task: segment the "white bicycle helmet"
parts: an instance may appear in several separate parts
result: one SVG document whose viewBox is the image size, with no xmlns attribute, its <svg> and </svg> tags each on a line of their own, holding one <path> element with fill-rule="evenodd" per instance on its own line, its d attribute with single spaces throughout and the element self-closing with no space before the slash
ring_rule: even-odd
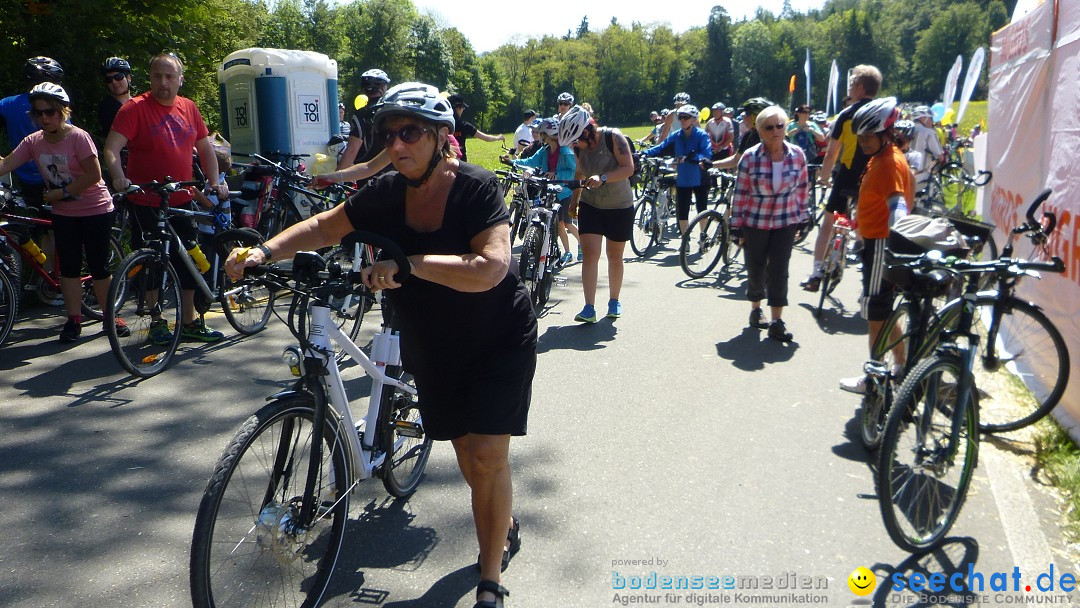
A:
<svg viewBox="0 0 1080 608">
<path fill-rule="evenodd" d="M 695 119 L 699 117 L 699 111 L 697 107 L 691 104 L 687 104 L 678 108 L 676 111 L 678 115 L 692 115 Z"/>
<path fill-rule="evenodd" d="M 547 136 L 557 137 L 559 134 L 559 120 L 555 118 L 543 118 L 537 128 L 538 132 Z"/>
<path fill-rule="evenodd" d="M 924 105 L 920 105 L 915 107 L 912 111 L 910 115 L 910 119 L 914 121 L 923 118 L 932 118 L 932 112 L 929 106 Z"/>
<path fill-rule="evenodd" d="M 689 94 L 685 92 L 678 92 L 673 98 L 673 103 L 681 103 L 686 104 L 690 102 L 691 98 Z"/>
<path fill-rule="evenodd" d="M 64 89 L 58 84 L 50 82 L 42 82 L 32 88 L 29 94 L 29 99 L 31 102 L 37 99 L 47 99 L 60 102 L 63 106 L 70 106 L 70 98 Z"/>
<path fill-rule="evenodd" d="M 388 84 L 391 82 L 389 76 L 382 69 L 369 69 L 361 74 L 361 80 L 368 79 L 380 80 Z"/>
<path fill-rule="evenodd" d="M 896 97 L 886 97 L 872 100 L 859 109 L 852 119 L 851 129 L 858 135 L 884 132 L 895 124 L 899 117 Z"/>
<path fill-rule="evenodd" d="M 38 56 L 27 59 L 24 68 L 24 72 L 28 80 L 32 82 L 41 82 L 45 81 L 57 83 L 61 82 L 64 76 L 64 72 L 60 64 L 55 60 L 51 58 L 42 56 Z"/>
<path fill-rule="evenodd" d="M 558 95 L 557 99 L 557 103 L 562 103 L 564 102 L 570 104 L 574 104 L 575 99 L 573 95 L 568 92 L 563 92 Z"/>
<path fill-rule="evenodd" d="M 558 126 L 558 142 L 560 146 L 569 146 L 579 139 L 591 121 L 591 116 L 589 112 L 579 105 L 575 105 L 568 110 L 559 121 Z"/>
<path fill-rule="evenodd" d="M 442 96 L 436 87 L 418 82 L 406 82 L 389 89 L 377 105 L 373 121 L 375 130 L 378 131 L 382 122 L 390 116 L 405 115 L 417 117 L 446 126 L 453 132 L 456 125 L 453 111 L 448 100 Z"/>
</svg>

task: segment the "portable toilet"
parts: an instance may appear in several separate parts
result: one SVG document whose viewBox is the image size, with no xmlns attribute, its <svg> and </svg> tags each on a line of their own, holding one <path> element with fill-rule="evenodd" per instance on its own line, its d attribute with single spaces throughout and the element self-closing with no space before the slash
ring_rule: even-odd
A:
<svg viewBox="0 0 1080 608">
<path fill-rule="evenodd" d="M 222 62 L 218 72 L 219 90 L 224 134 L 235 152 L 264 154 L 270 152 L 313 155 L 326 152 L 328 139 L 339 131 L 338 108 L 337 62 L 326 55 L 308 51 L 259 48 L 248 48 L 231 53 Z"/>
</svg>

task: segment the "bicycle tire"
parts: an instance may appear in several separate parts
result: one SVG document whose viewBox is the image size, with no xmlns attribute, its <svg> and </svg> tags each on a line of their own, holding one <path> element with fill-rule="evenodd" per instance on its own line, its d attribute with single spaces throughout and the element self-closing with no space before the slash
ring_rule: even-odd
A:
<svg viewBox="0 0 1080 608">
<path fill-rule="evenodd" d="M 237 603 L 256 606 L 286 605 L 312 608 L 321 602 L 340 553 L 348 512 L 349 466 L 341 433 L 329 411 L 322 433 L 323 450 L 319 476 L 319 517 L 313 526 L 293 530 L 289 521 L 299 515 L 312 450 L 314 405 L 312 397 L 295 395 L 269 403 L 244 423 L 223 452 L 205 489 L 195 521 L 190 560 L 190 587 L 193 605 L 202 608 Z"/>
<path fill-rule="evenodd" d="M 643 198 L 635 205 L 632 232 L 630 244 L 633 251 L 639 258 L 648 256 L 660 239 L 656 203 L 650 199 Z"/>
<path fill-rule="evenodd" d="M 958 355 L 937 354 L 922 361 L 911 371 L 898 390 L 894 406 L 888 415 L 879 452 L 879 465 L 875 475 L 882 518 L 890 538 L 901 548 L 912 553 L 925 553 L 938 547 L 955 522 L 965 499 L 978 456 L 978 395 L 972 380 L 968 398 L 961 404 L 956 389 L 962 375 L 969 375 Z M 959 406 L 962 418 L 958 437 L 951 438 L 952 414 Z M 926 500 L 929 504 L 910 504 L 915 499 Z M 953 454 L 949 447 L 953 445 L 958 446 Z"/>
<path fill-rule="evenodd" d="M 1009 366 L 1008 371 L 1019 378 L 1029 391 L 1008 390 L 1008 398 L 986 405 L 980 417 L 980 430 L 989 433 L 1007 432 L 1028 426 L 1045 417 L 1059 402 L 1067 386 L 1070 367 L 1069 353 L 1063 337 L 1046 315 L 1035 305 L 1012 296 L 1003 299 L 1000 326 L 993 329 L 992 309 L 996 299 L 993 295 L 978 296 L 976 303 L 976 319 L 972 324 L 981 337 L 975 363 L 990 372 L 998 371 L 1004 364 Z M 991 332 L 995 340 L 992 359 L 987 359 Z"/>
<path fill-rule="evenodd" d="M 224 269 L 224 261 L 229 253 L 235 248 L 255 246 L 262 241 L 253 233 L 243 230 L 229 230 L 220 234 L 215 240 L 219 249 L 219 255 L 222 262 L 218 268 L 217 283 L 219 287 L 218 299 L 228 323 L 238 332 L 244 335 L 252 335 L 264 329 L 270 317 L 276 297 L 276 292 L 257 280 L 245 277 L 235 281 L 229 278 Z"/>
<path fill-rule="evenodd" d="M 727 226 L 722 214 L 715 210 L 706 210 L 692 219 L 682 237 L 679 250 L 680 265 L 687 276 L 697 279 L 707 276 L 723 258 L 724 253 L 727 249 L 729 235 Z"/>
<path fill-rule="evenodd" d="M 899 327 L 898 332 L 889 333 L 883 330 L 876 339 L 871 349 L 871 360 L 880 362 L 887 373 L 883 378 L 867 378 L 867 390 L 863 397 L 860 408 L 860 437 L 865 448 L 869 451 L 876 451 L 881 442 L 882 434 L 895 391 L 895 383 L 899 380 L 892 377 L 891 370 L 897 364 L 894 349 L 902 347 L 908 356 L 914 356 L 910 348 L 910 305 L 906 302 L 900 302 L 882 327 L 886 328 Z"/>
<path fill-rule="evenodd" d="M 81 309 L 85 317 L 94 320 L 103 320 L 104 314 L 97 300 L 96 293 L 93 288 L 93 280 L 84 264 L 81 275 L 87 278 L 82 281 L 82 296 Z M 107 259 L 107 268 L 111 277 L 124 259 L 120 243 L 113 235 L 109 241 L 109 255 Z"/>
<path fill-rule="evenodd" d="M 13 326 L 18 313 L 18 293 L 15 289 L 13 280 L 9 275 L 5 266 L 0 266 L 0 346 L 4 343 L 8 337 Z"/>
<path fill-rule="evenodd" d="M 383 485 L 389 494 L 398 499 L 406 499 L 414 493 L 422 479 L 433 442 L 424 430 L 416 399 L 410 394 L 390 385 L 384 385 L 380 403 L 379 418 L 382 435 L 379 441 L 387 454 L 381 469 Z M 402 381 L 406 377 L 399 366 L 389 366 L 386 374 Z"/>
<path fill-rule="evenodd" d="M 104 326 L 113 353 L 122 367 L 132 375 L 145 378 L 153 376 L 167 368 L 179 345 L 182 327 L 181 304 L 181 290 L 177 273 L 170 263 L 162 263 L 157 252 L 149 249 L 142 249 L 130 254 L 121 264 L 111 283 L 108 296 L 114 307 L 113 313 L 104 319 Z M 167 343 L 155 344 L 149 337 L 152 315 L 155 311 L 170 326 L 172 337 Z M 118 335 L 116 317 L 122 317 L 129 333 L 126 337 Z M 147 300 L 148 293 L 157 289 L 157 300 L 152 304 Z"/>
<path fill-rule="evenodd" d="M 526 230 L 520 255 L 519 268 L 519 274 L 529 293 L 530 301 L 535 309 L 539 306 L 538 302 L 540 282 L 536 275 L 539 273 L 541 253 L 543 242 L 543 227 L 532 225 Z"/>
<path fill-rule="evenodd" d="M 814 317 L 820 317 L 826 299 L 836 287 L 833 283 L 834 275 L 832 270 L 835 265 L 839 263 L 838 257 L 841 255 L 832 246 L 826 253 L 826 258 L 823 264 L 821 280 L 819 286 L 819 300 L 814 313 Z"/>
<path fill-rule="evenodd" d="M 515 197 L 511 201 L 510 205 L 511 229 L 511 245 L 515 241 L 524 237 L 524 228 L 526 215 L 524 202 L 520 199 Z"/>
</svg>

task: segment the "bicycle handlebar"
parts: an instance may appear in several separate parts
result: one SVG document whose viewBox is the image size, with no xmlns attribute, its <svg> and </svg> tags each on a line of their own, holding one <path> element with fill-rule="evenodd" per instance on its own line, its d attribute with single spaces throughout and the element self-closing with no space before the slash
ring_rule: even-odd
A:
<svg viewBox="0 0 1080 608">
<path fill-rule="evenodd" d="M 954 274 L 961 274 L 995 272 L 1006 272 L 1010 274 L 1020 274 L 1025 270 L 1038 270 L 1060 273 L 1065 272 L 1065 265 L 1062 259 L 1056 256 L 1052 257 L 1050 262 L 1032 261 L 1016 258 L 1003 257 L 995 260 L 981 261 L 975 261 L 943 256 L 942 252 L 934 250 L 921 254 L 910 254 L 890 253 L 890 260 L 900 263 L 889 263 L 889 267 L 906 267 L 918 270 L 942 269 Z"/>
</svg>

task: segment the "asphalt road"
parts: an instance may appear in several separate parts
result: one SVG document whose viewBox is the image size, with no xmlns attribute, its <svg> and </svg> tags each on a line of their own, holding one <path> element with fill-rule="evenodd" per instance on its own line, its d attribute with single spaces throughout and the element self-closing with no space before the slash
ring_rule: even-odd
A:
<svg viewBox="0 0 1080 608">
<path fill-rule="evenodd" d="M 915 558 L 893 546 L 881 523 L 871 472 L 853 418 L 859 399 L 838 390 L 837 378 L 858 373 L 866 354 L 865 323 L 857 317 L 858 274 L 850 271 L 820 322 L 809 313 L 817 298 L 796 287 L 811 265 L 803 249 L 792 260 L 790 304 L 784 316 L 796 340 L 785 346 L 748 327 L 741 268 L 700 281 L 687 280 L 671 247 L 646 260 L 627 263 L 622 319 L 583 326 L 572 322 L 582 303 L 578 265 L 568 267 L 541 319 L 540 352 L 528 436 L 512 442 L 516 514 L 521 518 L 523 547 L 504 576 L 512 607 L 593 607 L 647 602 L 662 605 L 799 605 L 790 598 L 754 598 L 755 594 L 792 592 L 747 589 L 658 591 L 628 588 L 656 576 L 738 577 L 736 586 L 771 577 L 777 589 L 810 580 L 815 587 L 801 605 L 961 605 L 1012 605 L 1017 599 L 1073 605 L 1073 597 L 1037 591 L 1036 576 L 1053 568 L 1055 581 L 1077 568 L 1064 556 L 1056 505 L 1034 480 L 1023 444 L 1010 441 L 983 442 L 979 468 L 958 523 L 942 550 Z M 228 336 L 215 346 L 185 343 L 173 368 L 153 380 L 133 381 L 117 365 L 97 324 L 86 324 L 83 341 L 72 348 L 55 341 L 61 322 L 54 309 L 28 308 L 0 354 L 0 499 L 4 540 L 0 545 L 0 607 L 189 606 L 187 565 L 194 514 L 213 465 L 239 424 L 290 378 L 279 357 L 289 333 L 275 320 L 264 334 L 242 339 L 219 317 L 210 320 Z M 327 606 L 472 607 L 476 551 L 467 492 L 448 445 L 436 445 L 421 489 L 406 504 L 389 500 L 377 480 L 364 485 L 353 499 L 344 555 L 333 578 Z M 891 574 L 968 572 L 984 573 L 985 588 L 955 603 L 889 590 Z M 846 578 L 861 565 L 877 573 L 877 589 L 864 599 L 850 592 Z M 1021 592 L 1000 596 L 989 587 L 995 572 L 1012 574 L 1021 571 Z M 366 386 L 353 368 L 345 374 L 362 410 Z M 606 302 L 605 270 L 598 300 Z"/>
</svg>

